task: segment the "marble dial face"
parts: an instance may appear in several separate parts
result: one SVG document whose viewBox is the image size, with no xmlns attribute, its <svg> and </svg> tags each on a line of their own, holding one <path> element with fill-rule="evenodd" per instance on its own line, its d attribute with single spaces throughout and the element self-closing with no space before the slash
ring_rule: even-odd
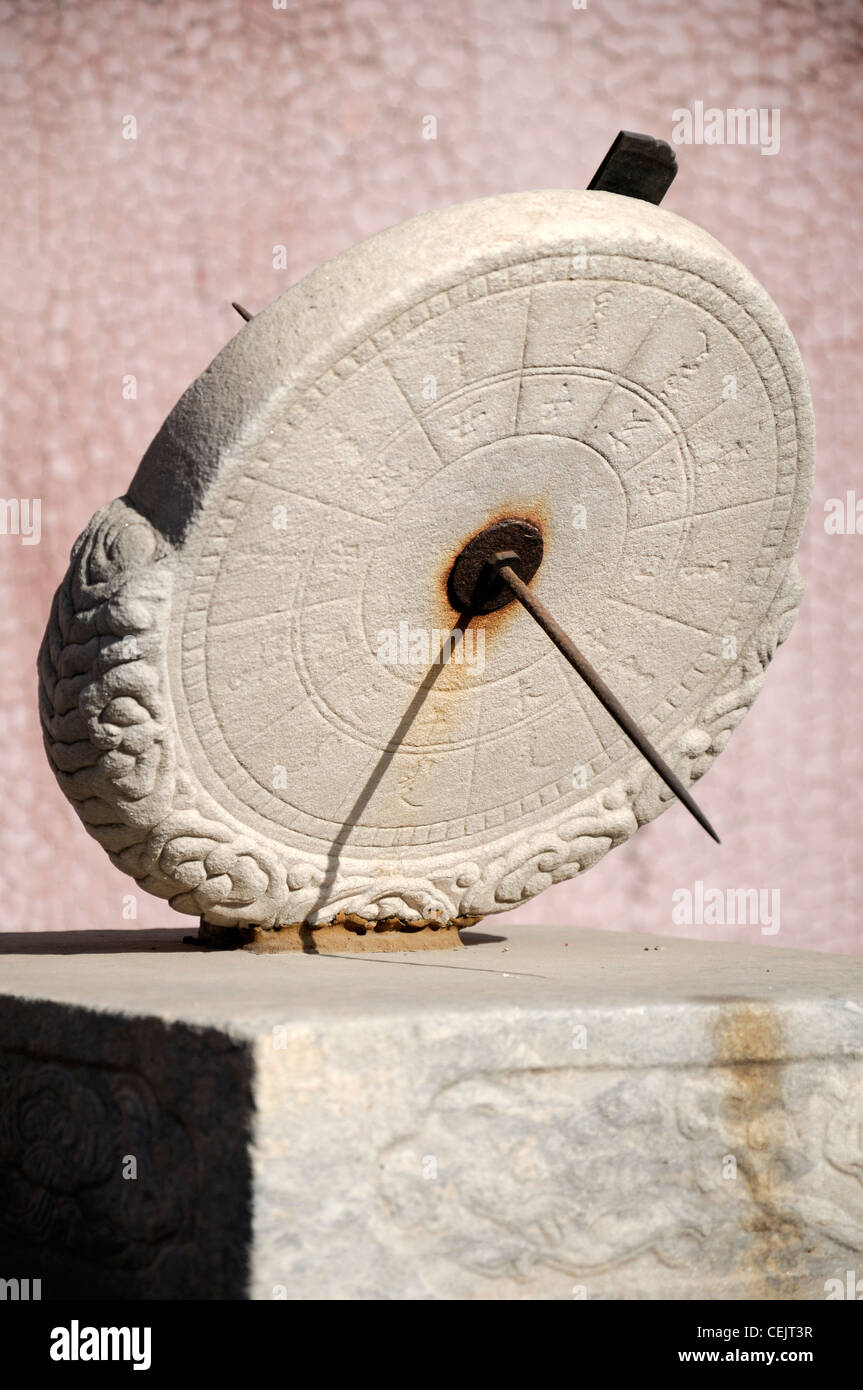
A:
<svg viewBox="0 0 863 1390">
<path fill-rule="evenodd" d="M 668 804 L 657 778 L 542 633 L 516 604 L 473 620 L 456 641 L 446 582 L 455 559 L 476 532 L 497 519 L 525 518 L 542 530 L 545 555 L 531 586 L 686 782 L 705 770 L 746 708 L 799 597 L 792 563 L 812 473 L 807 394 L 792 337 L 761 288 L 719 247 L 686 224 L 651 207 L 642 214 L 668 233 L 643 246 L 635 229 L 642 209 L 612 195 L 566 194 L 568 235 L 536 246 L 529 217 L 516 255 L 510 237 L 500 255 L 451 252 L 448 273 L 409 275 L 386 322 L 376 302 L 359 307 L 350 341 L 333 325 L 299 384 L 272 382 L 219 453 L 177 538 L 163 525 L 145 464 L 128 498 L 170 541 L 162 562 L 175 570 L 164 642 L 167 699 L 187 800 L 202 820 L 229 826 L 233 852 L 263 864 L 275 920 L 338 910 L 450 916 L 495 911 L 585 867 Z M 284 335 L 285 300 L 311 294 L 305 281 L 241 332 L 257 351 Z M 223 920 L 252 921 L 261 904 L 216 903 Z M 583 199 L 598 199 L 607 229 L 577 225 Z M 398 246 L 410 251 L 409 223 Z"/>
<path fill-rule="evenodd" d="M 457 615 L 446 599 L 445 580 L 454 559 L 474 532 L 502 516 L 527 517 L 543 529 L 545 558 L 533 586 L 632 712 L 658 742 L 749 638 L 760 594 L 788 519 L 796 472 L 764 382 L 746 344 L 716 312 L 682 295 L 672 272 L 661 287 L 631 279 L 638 268 L 615 257 L 589 280 L 527 262 L 492 280 L 454 286 L 442 303 L 416 305 L 416 325 L 333 365 L 332 389 L 289 413 L 208 516 L 202 530 L 198 581 L 185 615 L 182 699 L 213 770 L 213 790 L 287 838 L 306 837 L 325 851 L 350 815 L 352 843 L 384 857 L 392 846 L 471 845 L 509 822 L 572 806 L 614 781 L 639 757 L 577 676 L 519 608 L 480 617 L 446 663 L 437 660 Z M 427 692 L 406 727 L 400 727 L 424 682 Z"/>
</svg>

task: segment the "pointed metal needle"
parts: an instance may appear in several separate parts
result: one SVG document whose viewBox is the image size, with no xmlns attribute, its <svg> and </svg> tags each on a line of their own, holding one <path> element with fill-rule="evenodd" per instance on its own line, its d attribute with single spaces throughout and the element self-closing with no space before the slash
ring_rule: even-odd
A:
<svg viewBox="0 0 863 1390">
<path fill-rule="evenodd" d="M 632 742 L 654 770 L 704 829 L 717 843 L 721 843 L 719 837 L 687 789 L 661 756 L 607 686 L 591 664 L 575 646 L 529 587 L 520 579 L 508 561 L 518 559 L 516 552 L 499 552 L 491 563 L 495 577 L 506 584 L 514 595 L 585 682 L 595 696 Z"/>
<path fill-rule="evenodd" d="M 243 319 L 250 322 L 254 316 L 240 304 L 235 301 L 231 301 L 232 306 Z"/>
</svg>

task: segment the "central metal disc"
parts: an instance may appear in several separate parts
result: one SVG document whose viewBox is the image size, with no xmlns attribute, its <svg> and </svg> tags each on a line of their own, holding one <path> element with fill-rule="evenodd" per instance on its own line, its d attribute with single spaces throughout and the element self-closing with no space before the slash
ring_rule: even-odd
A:
<svg viewBox="0 0 863 1390">
<path fill-rule="evenodd" d="M 499 581 L 487 589 L 483 588 L 482 598 L 478 600 L 479 580 L 487 564 L 498 551 L 515 551 L 519 558 L 518 575 L 528 584 L 539 567 L 543 556 L 543 543 L 541 531 L 534 523 L 518 518 L 509 518 L 491 524 L 475 535 L 457 558 L 448 579 L 448 597 L 454 608 L 460 613 L 485 614 L 501 608 L 514 600 L 511 591 Z"/>
</svg>

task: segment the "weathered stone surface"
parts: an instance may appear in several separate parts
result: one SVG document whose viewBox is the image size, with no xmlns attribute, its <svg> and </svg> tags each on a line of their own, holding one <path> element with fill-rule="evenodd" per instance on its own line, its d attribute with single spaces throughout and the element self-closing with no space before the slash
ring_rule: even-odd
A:
<svg viewBox="0 0 863 1390">
<path fill-rule="evenodd" d="M 119 944 L 117 937 L 6 939 L 0 1017 L 4 1125 L 0 1147 L 0 1258 L 5 1273 L 43 1279 L 43 1294 L 317 1299 L 819 1298 L 863 1258 L 863 963 L 852 958 L 522 926 L 506 938 L 466 932 L 471 949 L 447 956 L 259 957 L 181 945 L 179 931 Z M 120 1176 L 127 1155 L 138 1157 L 137 1180 Z"/>
<path fill-rule="evenodd" d="M 802 592 L 794 558 L 812 487 L 813 439 L 808 387 L 792 335 L 762 287 L 713 237 L 667 211 L 609 193 L 552 191 L 509 195 L 432 213 L 372 238 L 314 273 L 246 325 L 184 396 L 149 449 L 125 498 L 106 505 L 79 541 L 52 614 L 40 661 L 43 726 L 54 771 L 90 831 L 144 888 L 219 926 L 329 921 L 337 913 L 443 921 L 498 912 L 588 868 L 670 803 L 660 782 L 524 614 L 509 608 L 471 623 L 475 659 L 429 667 L 456 617 L 445 596 L 448 572 L 467 540 L 492 519 L 524 516 L 542 529 L 546 552 L 533 586 L 687 783 L 704 774 L 761 688 L 764 669 L 792 624 Z M 426 656 L 399 641 L 390 660 L 382 633 L 424 635 Z"/>
</svg>

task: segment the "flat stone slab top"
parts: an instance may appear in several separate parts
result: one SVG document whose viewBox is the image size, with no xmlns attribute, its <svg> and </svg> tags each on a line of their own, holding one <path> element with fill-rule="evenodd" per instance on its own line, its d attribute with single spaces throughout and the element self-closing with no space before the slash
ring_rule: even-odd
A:
<svg viewBox="0 0 863 1390">
<path fill-rule="evenodd" d="M 461 933 L 469 949 L 443 954 L 254 955 L 184 943 L 181 931 L 0 937 L 3 1124 L 0 1152 L 0 1262 L 6 1274 L 43 1279 L 43 1297 L 510 1300 L 689 1298 L 821 1299 L 863 1261 L 863 961 L 855 958 L 540 926 L 514 926 L 498 934 L 484 927 Z"/>
</svg>

